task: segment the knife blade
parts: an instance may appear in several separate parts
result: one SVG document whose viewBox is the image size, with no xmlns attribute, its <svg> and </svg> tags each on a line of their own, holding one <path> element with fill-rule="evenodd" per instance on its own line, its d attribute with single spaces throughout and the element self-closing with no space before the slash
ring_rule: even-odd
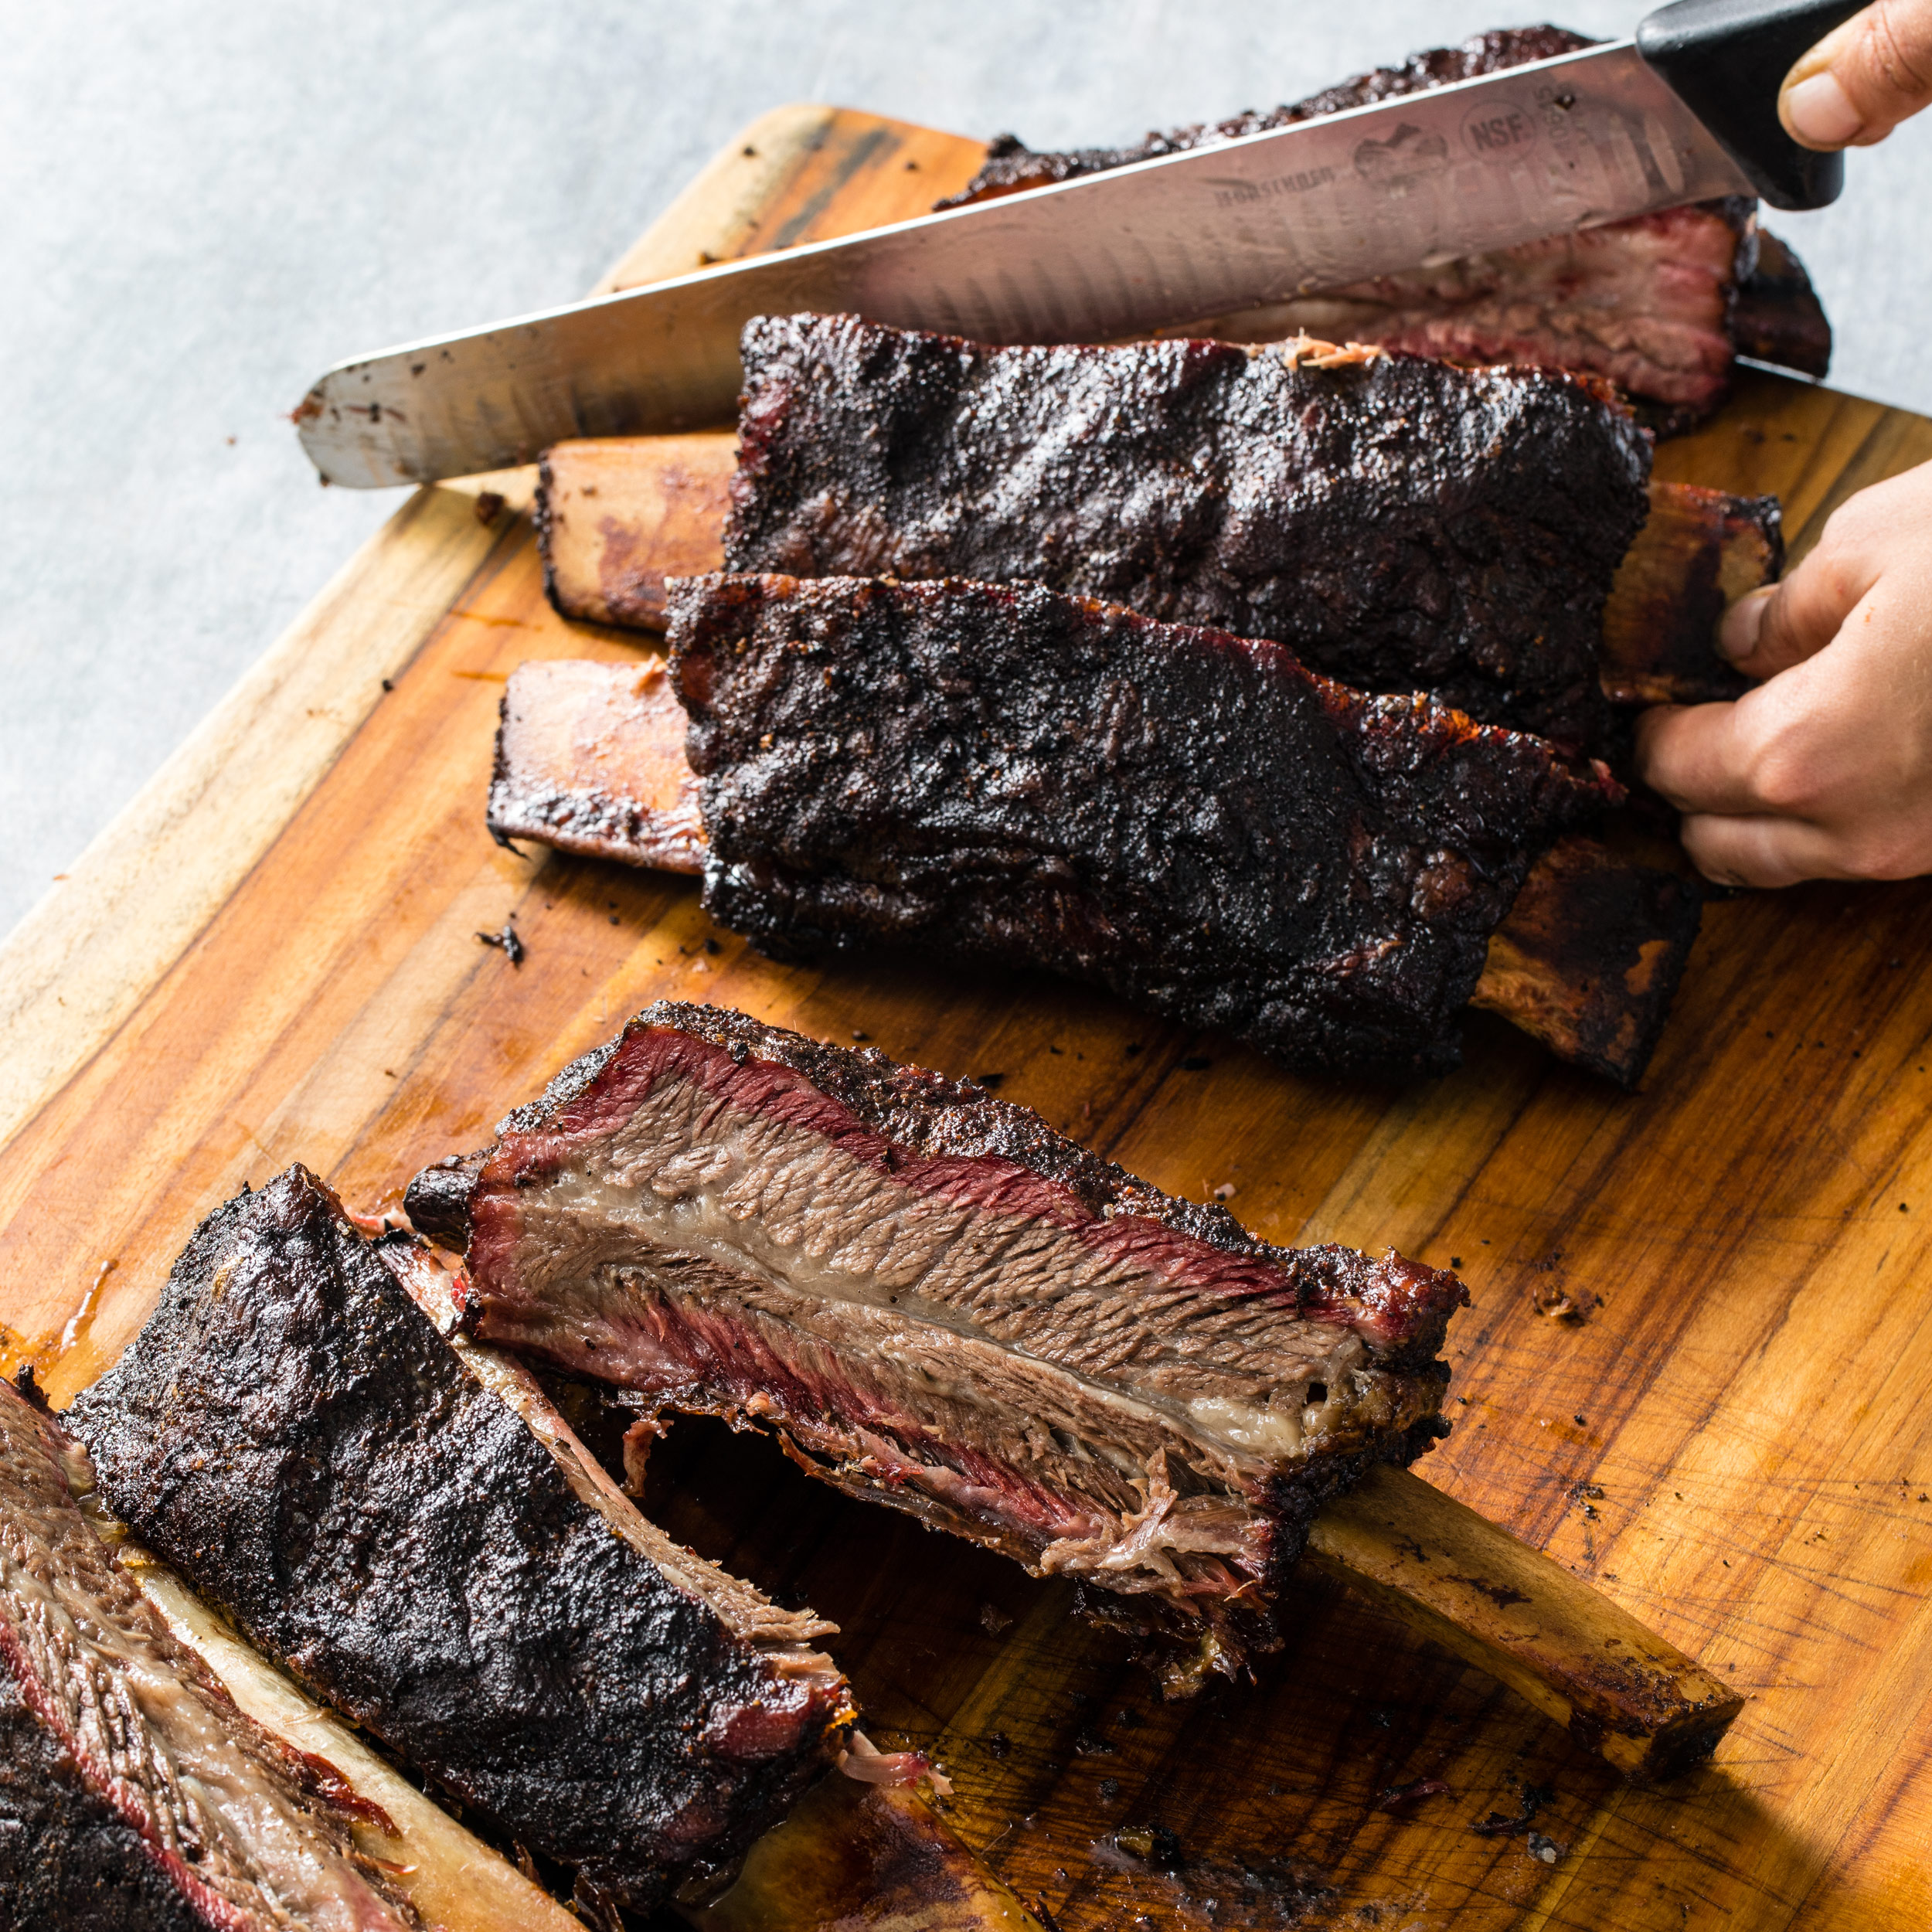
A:
<svg viewBox="0 0 1932 1932">
<path fill-rule="evenodd" d="M 999 343 L 1106 341 L 1691 202 L 1770 188 L 1750 155 L 1713 133 L 1633 40 L 1621 40 L 1430 90 L 823 243 L 814 243 L 347 362 L 325 373 L 294 412 L 303 445 L 325 481 L 358 488 L 432 480 L 523 464 L 563 438 L 670 431 L 728 422 L 735 411 L 742 325 L 757 314 L 852 310 L 880 321 Z M 1645 22 L 1640 39 L 1670 15 L 1798 17 L 1801 30 L 1855 9 L 1841 0 L 1682 0 Z M 1784 144 L 1807 164 L 1836 163 Z"/>
</svg>

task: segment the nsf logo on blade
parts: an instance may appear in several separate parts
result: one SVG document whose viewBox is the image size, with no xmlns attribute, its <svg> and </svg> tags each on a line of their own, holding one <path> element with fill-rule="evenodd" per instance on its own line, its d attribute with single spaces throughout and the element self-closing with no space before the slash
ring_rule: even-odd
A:
<svg viewBox="0 0 1932 1932">
<path fill-rule="evenodd" d="M 1535 145 L 1539 133 L 1537 121 L 1531 108 L 1511 101 L 1486 100 L 1465 114 L 1460 133 L 1465 151 L 1478 159 L 1514 161 Z"/>
</svg>

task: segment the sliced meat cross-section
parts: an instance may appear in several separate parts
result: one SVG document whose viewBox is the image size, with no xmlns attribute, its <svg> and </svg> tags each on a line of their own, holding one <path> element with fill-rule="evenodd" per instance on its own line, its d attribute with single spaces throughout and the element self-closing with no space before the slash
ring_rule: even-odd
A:
<svg viewBox="0 0 1932 1932">
<path fill-rule="evenodd" d="M 76 1497 L 93 1488 L 82 1451 L 9 1384 L 0 1383 L 0 1924 L 9 1932 L 408 1932 L 421 1921 L 387 1877 L 358 1851 L 332 1767 L 291 1750 L 240 1712 L 201 1658 L 176 1639 L 80 1512 Z"/>
<path fill-rule="evenodd" d="M 1444 1329 L 1465 1292 L 1453 1276 L 1389 1255 L 1378 1260 L 1339 1247 L 1282 1250 L 1249 1236 L 1225 1211 L 1176 1201 L 1062 1138 L 1030 1111 L 877 1053 L 828 1047 L 721 1009 L 662 1005 L 641 1014 L 616 1041 L 561 1073 L 541 1100 L 510 1117 L 487 1154 L 419 1175 L 408 1199 L 419 1227 L 467 1249 L 470 1328 L 679 1409 L 772 1427 L 815 1473 L 1012 1555 L 1037 1572 L 1072 1573 L 1141 1600 L 1228 1663 L 1271 1631 L 1270 1594 L 1301 1547 L 1316 1505 L 1378 1461 L 1407 1463 L 1439 1434 Z"/>
</svg>

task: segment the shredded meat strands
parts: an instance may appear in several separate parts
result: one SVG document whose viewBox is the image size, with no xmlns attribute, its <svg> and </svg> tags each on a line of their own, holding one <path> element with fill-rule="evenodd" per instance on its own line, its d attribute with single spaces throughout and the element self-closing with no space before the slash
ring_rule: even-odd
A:
<svg viewBox="0 0 1932 1932">
<path fill-rule="evenodd" d="M 1305 366 L 1321 369 L 1365 365 L 1383 359 L 1388 352 L 1378 346 L 1352 341 L 1340 345 L 1304 334 L 1281 344 L 1279 351 L 1282 361 L 1290 369 Z"/>
</svg>

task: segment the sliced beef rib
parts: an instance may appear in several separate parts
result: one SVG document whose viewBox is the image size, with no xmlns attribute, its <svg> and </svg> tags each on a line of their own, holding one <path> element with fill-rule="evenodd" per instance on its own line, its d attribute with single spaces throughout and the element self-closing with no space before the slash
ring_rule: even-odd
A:
<svg viewBox="0 0 1932 1932">
<path fill-rule="evenodd" d="M 311 1690 L 532 1851 L 576 1867 L 588 1894 L 638 1907 L 726 1868 L 837 1754 L 854 1715 L 847 1686 L 811 1640 L 828 1627 L 788 1611 L 671 1543 L 624 1500 L 526 1373 L 489 1351 L 446 1339 L 420 1302 L 436 1307 L 441 1273 L 411 1236 L 366 1241 L 322 1183 L 298 1166 L 212 1214 L 175 1266 L 158 1308 L 118 1365 L 67 1412 L 93 1454 L 107 1506 Z"/>
<path fill-rule="evenodd" d="M 778 957 L 891 944 L 1067 974 L 1190 1025 L 1219 1027 L 1291 1065 L 1402 1076 L 1447 1068 L 1460 1057 L 1458 1017 L 1483 971 L 1486 947 L 1537 854 L 1560 833 L 1621 795 L 1604 770 L 1570 764 L 1544 740 L 1480 725 L 1424 697 L 1369 698 L 1310 672 L 1283 647 L 1152 621 L 1032 585 L 719 576 L 681 582 L 672 592 L 672 678 L 686 710 L 705 838 L 704 902 L 713 916 Z"/>
<path fill-rule="evenodd" d="M 1466 1292 L 1454 1277 L 1396 1256 L 1272 1247 L 1247 1233 L 1225 1210 L 1176 1201 L 1060 1137 L 1029 1110 L 880 1054 L 830 1047 L 718 1009 L 662 1004 L 640 1014 L 617 1039 L 563 1071 L 539 1101 L 507 1118 L 492 1149 L 419 1175 L 407 1197 L 418 1226 L 467 1252 L 466 1325 L 476 1333 L 642 1393 L 654 1403 L 772 1427 L 814 1473 L 1013 1556 L 1037 1573 L 1065 1572 L 1138 1598 L 1232 1668 L 1244 1646 L 1270 1641 L 1272 1590 L 1299 1553 L 1315 1507 L 1376 1462 L 1408 1463 L 1440 1432 L 1444 1332 Z"/>
<path fill-rule="evenodd" d="M 390 1881 L 355 1848 L 342 1782 L 327 1764 L 291 1750 L 241 1713 L 199 1655 L 176 1639 L 83 1515 L 76 1499 L 94 1487 L 83 1451 L 9 1384 L 0 1383 L 0 1924 L 9 1932 L 406 1932 L 421 1922 Z"/>
<path fill-rule="evenodd" d="M 1741 198 L 1672 209 L 1351 285 L 1194 325 L 1187 332 L 1250 341 L 1307 332 L 1464 360 L 1516 362 L 1607 378 L 1649 405 L 1660 427 L 1679 427 L 1714 409 L 1728 393 L 1735 355 L 1742 353 L 1821 377 L 1829 365 L 1831 328 L 1802 267 L 1784 246 L 1757 230 L 1755 202 Z M 1134 146 L 1039 153 L 1009 134 L 996 137 L 975 179 L 944 206 L 983 200 L 1419 93 L 1574 52 L 1594 43 L 1566 29 L 1545 26 L 1494 31 L 1359 76 L 1294 104 L 1151 134 Z"/>
</svg>

